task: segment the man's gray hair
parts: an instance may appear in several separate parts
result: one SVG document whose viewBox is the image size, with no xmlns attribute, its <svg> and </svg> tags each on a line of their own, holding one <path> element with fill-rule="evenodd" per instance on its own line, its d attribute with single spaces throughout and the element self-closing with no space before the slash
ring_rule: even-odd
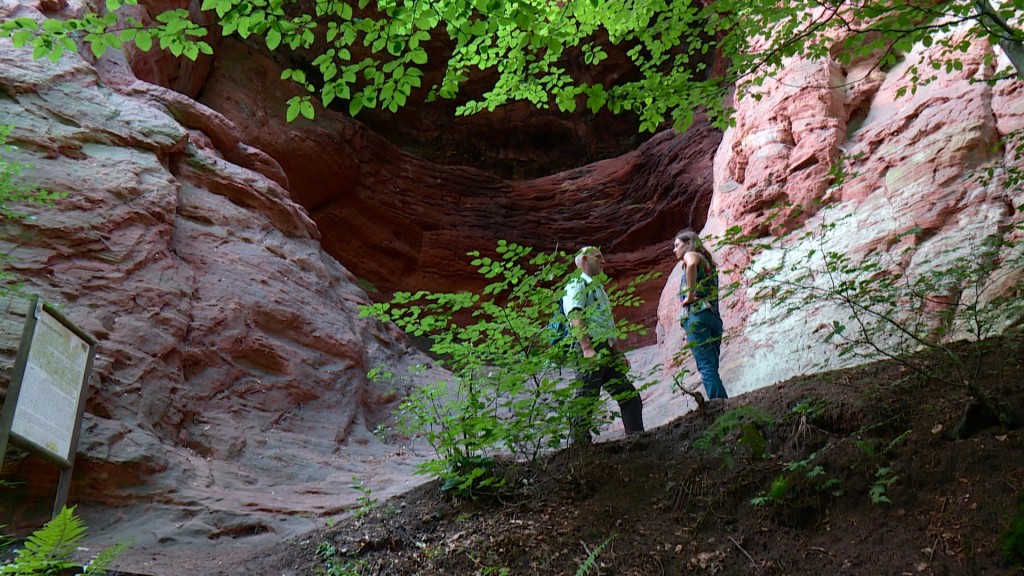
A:
<svg viewBox="0 0 1024 576">
<path fill-rule="evenodd" d="M 582 264 L 583 256 L 587 254 L 595 251 L 599 251 L 599 248 L 595 246 L 583 246 L 577 253 L 574 259 L 575 264 L 578 268 L 582 268 Z"/>
</svg>

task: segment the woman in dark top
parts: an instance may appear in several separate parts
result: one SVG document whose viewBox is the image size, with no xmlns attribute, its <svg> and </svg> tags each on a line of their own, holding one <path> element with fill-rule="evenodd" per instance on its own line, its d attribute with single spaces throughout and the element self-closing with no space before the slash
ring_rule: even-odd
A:
<svg viewBox="0 0 1024 576">
<path fill-rule="evenodd" d="M 682 264 L 682 277 L 679 289 L 681 308 L 680 322 L 685 331 L 688 343 L 701 376 L 708 399 L 728 398 L 719 374 L 720 345 L 722 340 L 723 328 L 718 305 L 718 277 L 716 265 L 712 255 L 703 245 L 698 235 L 689 229 L 678 233 L 674 239 L 673 253 Z"/>
</svg>

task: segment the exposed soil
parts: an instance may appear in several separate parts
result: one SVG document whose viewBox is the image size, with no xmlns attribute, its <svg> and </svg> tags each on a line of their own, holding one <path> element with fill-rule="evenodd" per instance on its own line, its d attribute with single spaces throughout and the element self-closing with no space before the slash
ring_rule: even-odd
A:
<svg viewBox="0 0 1024 576">
<path fill-rule="evenodd" d="M 1019 339 L 987 343 L 978 384 L 999 403 L 1003 423 L 969 406 L 963 389 L 933 378 L 922 378 L 897 364 L 885 363 L 802 378 L 712 404 L 641 436 L 553 454 L 545 462 L 546 472 L 506 463 L 499 467 L 509 481 L 501 494 L 480 494 L 476 499 L 454 498 L 433 482 L 375 506 L 368 512 L 214 573 L 222 575 L 482 575 L 583 574 L 656 576 L 665 574 L 894 575 L 1024 574 L 1024 435 L 1024 345 Z M 734 415 L 741 424 L 701 448 L 700 438 Z M 589 558 L 595 561 L 591 571 L 580 571 Z"/>
</svg>

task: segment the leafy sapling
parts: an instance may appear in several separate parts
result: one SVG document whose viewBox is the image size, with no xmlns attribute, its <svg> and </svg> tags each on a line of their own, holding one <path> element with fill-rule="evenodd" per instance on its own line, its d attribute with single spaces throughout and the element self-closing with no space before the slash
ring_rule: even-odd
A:
<svg viewBox="0 0 1024 576">
<path fill-rule="evenodd" d="M 500 240 L 492 256 L 471 251 L 472 264 L 488 283 L 479 293 L 396 292 L 391 301 L 365 306 L 360 313 L 392 322 L 411 335 L 427 337 L 439 365 L 449 371 L 451 378 L 434 381 L 411 390 L 397 412 L 400 431 L 426 439 L 439 458 L 421 465 L 418 471 L 441 479 L 444 486 L 456 494 L 468 495 L 500 487 L 502 479 L 494 475 L 494 456 L 504 452 L 532 466 L 541 463 L 540 454 L 565 444 L 571 423 L 587 408 L 574 397 L 571 373 L 583 356 L 568 353 L 562 345 L 551 345 L 548 324 L 552 310 L 561 297 L 570 275 L 570 257 L 562 252 L 537 252 L 532 248 Z M 612 306 L 638 306 L 637 286 L 656 276 L 649 273 L 622 287 L 606 286 Z M 645 331 L 645 327 L 620 319 L 614 328 L 618 338 Z"/>
<path fill-rule="evenodd" d="M 358 476 L 353 476 L 351 487 L 361 493 L 357 500 L 358 507 L 354 511 L 355 518 L 359 518 L 368 514 L 376 507 L 378 500 L 371 496 L 372 492 L 370 488 L 366 487 L 362 482 Z"/>
</svg>

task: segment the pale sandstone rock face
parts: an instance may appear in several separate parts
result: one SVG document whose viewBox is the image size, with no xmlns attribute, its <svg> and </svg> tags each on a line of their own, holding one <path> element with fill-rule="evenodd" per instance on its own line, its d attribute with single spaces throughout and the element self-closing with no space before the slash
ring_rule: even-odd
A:
<svg viewBox="0 0 1024 576">
<path fill-rule="evenodd" d="M 782 227 L 816 232 L 833 223 L 838 227 L 821 242 L 818 235 L 788 242 L 785 250 L 772 250 L 752 260 L 743 252 L 729 248 L 718 253 L 723 268 L 737 271 L 723 280 L 734 280 L 780 260 L 783 251 L 798 254 L 814 249 L 843 251 L 852 255 L 893 254 L 909 244 L 918 249 L 912 259 L 897 262 L 911 278 L 973 251 L 985 237 L 1004 235 L 1008 226 L 1020 222 L 1021 189 L 1004 187 L 1002 175 L 1021 164 L 1012 151 L 1016 138 L 1001 146 L 1000 140 L 1021 127 L 1021 82 L 1002 80 L 993 87 L 982 81 L 993 76 L 982 61 L 992 48 L 976 42 L 964 58 L 964 70 L 938 74 L 937 80 L 901 97 L 898 93 L 907 88 L 904 72 L 923 57 L 923 48 L 908 55 L 905 61 L 886 73 L 853 66 L 845 75 L 831 62 L 792 61 L 779 78 L 766 82 L 762 101 L 746 98 L 737 103 L 736 127 L 727 131 L 715 160 L 715 191 L 704 234 L 721 235 L 731 225 L 767 238 L 765 218 L 777 203 L 787 202 L 804 209 Z M 724 302 L 724 316 L 731 335 L 722 352 L 723 378 L 731 395 L 768 385 L 792 376 L 857 362 L 856 358 L 834 358 L 835 348 L 824 341 L 825 327 L 835 320 L 849 324 L 850 310 L 841 306 L 806 307 L 795 313 L 776 315 L 753 301 L 753 292 L 746 288 Z M 677 321 L 678 268 L 663 292 L 659 314 L 659 340 L 664 363 L 684 340 Z M 1014 269 L 999 270 L 992 292 L 1020 285 L 1021 271 Z M 847 180 L 834 188 L 827 170 L 845 157 Z M 915 227 L 922 229 L 894 246 L 893 237 Z M 997 178 L 986 182 L 982 176 L 991 168 Z M 794 269 L 787 280 L 804 282 Z M 818 277 L 819 287 L 826 288 L 827 278 Z"/>
</svg>

